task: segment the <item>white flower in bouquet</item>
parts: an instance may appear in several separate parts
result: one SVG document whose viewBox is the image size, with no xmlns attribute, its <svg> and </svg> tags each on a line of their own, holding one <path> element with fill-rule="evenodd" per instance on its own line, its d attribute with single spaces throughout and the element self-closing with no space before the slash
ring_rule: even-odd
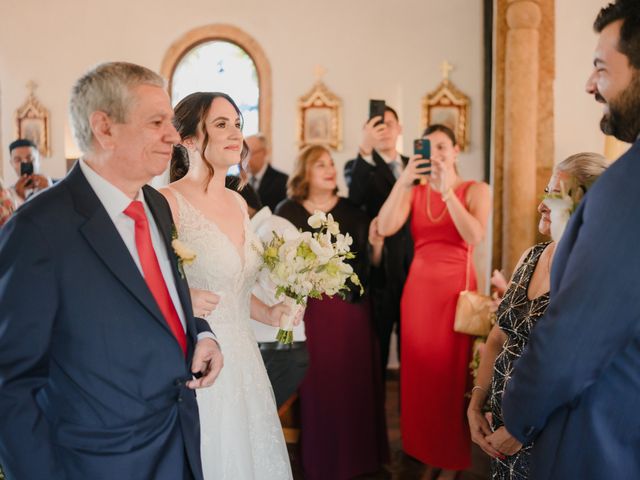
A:
<svg viewBox="0 0 640 480">
<path fill-rule="evenodd" d="M 284 315 L 276 339 L 284 344 L 293 342 L 292 324 L 299 306 L 305 305 L 307 297 L 322 298 L 323 293 L 331 297 L 336 294 L 344 296 L 349 289 L 348 280 L 363 293 L 363 288 L 357 275 L 346 261 L 356 257 L 350 250 L 353 240 L 349 235 L 340 233 L 339 224 L 330 215 L 317 211 L 308 220 L 308 224 L 319 231 L 312 233 L 287 231 L 280 235 L 275 232 L 271 241 L 265 243 L 262 254 L 263 266 L 269 270 L 271 279 L 276 284 L 276 297 L 284 295 L 284 302 L 289 305 L 292 311 L 289 315 Z"/>
</svg>

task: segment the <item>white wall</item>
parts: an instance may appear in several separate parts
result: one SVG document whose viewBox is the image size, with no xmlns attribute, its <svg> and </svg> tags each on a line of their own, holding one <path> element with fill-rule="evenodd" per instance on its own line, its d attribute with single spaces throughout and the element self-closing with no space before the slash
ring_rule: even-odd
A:
<svg viewBox="0 0 640 480">
<path fill-rule="evenodd" d="M 206 24 L 227 23 L 241 28 L 260 42 L 271 63 L 273 75 L 273 120 L 274 165 L 289 172 L 296 152 L 296 100 L 310 88 L 314 81 L 314 66 L 320 64 L 328 70 L 324 82 L 343 99 L 344 131 L 344 150 L 334 155 L 339 167 L 356 152 L 362 123 L 366 119 L 369 98 L 384 98 L 399 111 L 404 130 L 403 142 L 405 151 L 410 151 L 412 139 L 420 133 L 420 99 L 441 81 L 439 65 L 445 58 L 456 67 L 451 76 L 456 85 L 471 97 L 471 144 L 469 152 L 461 155 L 461 172 L 469 178 L 481 178 L 483 170 L 482 119 L 482 7 L 480 1 L 458 0 L 405 0 L 398 2 L 375 0 L 326 0 L 322 2 L 307 0 L 243 0 L 232 2 L 216 0 L 190 0 L 182 3 L 165 0 L 54 0 L 0 0 L 0 145 L 5 147 L 15 136 L 14 113 L 27 96 L 26 83 L 32 79 L 40 85 L 36 93 L 42 103 L 50 109 L 52 156 L 42 162 L 44 171 L 56 178 L 65 174 L 65 131 L 68 123 L 66 110 L 71 85 L 83 72 L 96 63 L 111 60 L 124 60 L 139 63 L 157 70 L 168 47 L 187 31 Z M 7 184 L 15 179 L 8 165 L 8 154 L 3 149 L 1 157 Z"/>
<path fill-rule="evenodd" d="M 602 106 L 594 101 L 593 96 L 585 94 L 585 84 L 592 70 L 593 54 L 597 40 L 592 25 L 600 9 L 608 4 L 610 0 L 556 0 L 556 67 L 555 94 L 555 159 L 556 163 L 573 154 L 584 151 L 604 152 L 604 137 L 599 128 L 599 122 L 602 115 Z"/>
</svg>

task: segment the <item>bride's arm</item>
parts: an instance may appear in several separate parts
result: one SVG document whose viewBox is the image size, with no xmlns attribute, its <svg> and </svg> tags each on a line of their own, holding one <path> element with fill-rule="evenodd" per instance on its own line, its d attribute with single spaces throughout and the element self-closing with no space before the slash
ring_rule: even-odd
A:
<svg viewBox="0 0 640 480">
<path fill-rule="evenodd" d="M 251 295 L 250 314 L 251 318 L 256 320 L 262 323 L 276 327 L 280 326 L 280 319 L 282 315 L 290 313 L 290 308 L 282 303 L 278 303 L 272 306 L 267 305 L 258 299 L 255 295 Z M 294 325 L 298 325 L 300 322 L 300 318 L 296 318 L 294 321 Z"/>
</svg>

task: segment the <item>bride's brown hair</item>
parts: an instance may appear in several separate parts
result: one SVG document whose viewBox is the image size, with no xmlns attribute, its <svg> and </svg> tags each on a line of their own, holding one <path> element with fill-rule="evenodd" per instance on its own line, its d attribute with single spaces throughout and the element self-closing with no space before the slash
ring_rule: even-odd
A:
<svg viewBox="0 0 640 480">
<path fill-rule="evenodd" d="M 215 174 L 215 170 L 212 164 L 206 158 L 205 151 L 209 141 L 209 137 L 206 127 L 206 119 L 214 99 L 220 97 L 229 101 L 243 122 L 242 115 L 234 100 L 225 93 L 217 92 L 197 92 L 189 95 L 179 102 L 174 109 L 175 116 L 173 123 L 182 141 L 190 137 L 196 137 L 199 131 L 203 134 L 202 158 L 208 170 L 208 176 L 204 185 L 206 191 L 209 183 Z M 189 168 L 189 161 L 187 149 L 182 144 L 176 144 L 173 149 L 170 167 L 170 182 L 176 181 L 186 175 Z M 247 178 L 245 161 L 249 151 L 248 146 L 243 138 L 243 144 L 239 166 L 240 172 L 240 181 L 237 188 L 239 190 L 246 184 Z"/>
</svg>

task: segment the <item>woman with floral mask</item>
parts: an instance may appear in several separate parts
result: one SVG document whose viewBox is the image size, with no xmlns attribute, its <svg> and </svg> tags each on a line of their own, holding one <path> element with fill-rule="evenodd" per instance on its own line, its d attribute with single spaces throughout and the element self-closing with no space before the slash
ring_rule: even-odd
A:
<svg viewBox="0 0 640 480">
<path fill-rule="evenodd" d="M 519 358 L 527 344 L 531 330 L 545 312 L 549 303 L 550 271 L 556 244 L 560 239 L 570 215 L 587 190 L 604 171 L 607 165 L 605 157 L 594 153 L 580 153 L 569 157 L 556 166 L 545 192 L 545 197 L 538 207 L 540 215 L 539 231 L 542 235 L 551 236 L 552 240 L 535 245 L 524 253 L 517 266 L 497 312 L 497 322 L 489 334 L 485 347 L 482 352 L 476 385 L 473 389 L 467 413 L 472 440 L 492 457 L 491 468 L 492 479 L 528 479 L 530 445 L 522 446 L 503 426 L 501 400 L 506 383 L 511 376 L 514 361 Z M 490 413 L 483 413 L 487 408 Z"/>
</svg>

